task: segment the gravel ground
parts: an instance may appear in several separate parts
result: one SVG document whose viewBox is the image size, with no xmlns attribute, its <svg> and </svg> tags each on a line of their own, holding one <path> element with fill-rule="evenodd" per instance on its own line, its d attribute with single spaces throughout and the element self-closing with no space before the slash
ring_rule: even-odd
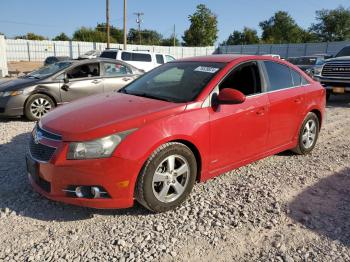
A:
<svg viewBox="0 0 350 262">
<path fill-rule="evenodd" d="M 125 210 L 112 210 L 102 211 L 66 205 L 49 201 L 32 191 L 27 181 L 24 158 L 27 139 L 34 123 L 18 120 L 0 121 L 0 260 L 9 261 L 142 261 L 148 260 L 167 261 L 333 261 L 350 261 L 350 96 L 333 98 L 327 109 L 327 118 L 320 136 L 318 144 L 312 154 L 305 156 L 296 156 L 286 152 L 265 159 L 233 171 L 205 183 L 196 185 L 189 200 L 177 210 L 161 214 L 151 214 L 139 205 Z"/>
</svg>

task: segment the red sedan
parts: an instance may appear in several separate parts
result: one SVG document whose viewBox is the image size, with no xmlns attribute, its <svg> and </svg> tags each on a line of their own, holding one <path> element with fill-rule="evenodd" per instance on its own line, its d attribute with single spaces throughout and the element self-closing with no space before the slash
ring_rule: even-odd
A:
<svg viewBox="0 0 350 262">
<path fill-rule="evenodd" d="M 33 131 L 27 156 L 27 165 L 30 182 L 38 192 L 50 199 L 72 204 L 97 208 L 125 208 L 133 205 L 135 199 L 149 210 L 160 212 L 172 209 L 181 204 L 190 193 L 196 181 L 203 181 L 262 158 L 290 149 L 299 154 L 307 154 L 315 147 L 325 110 L 325 89 L 296 67 L 284 61 L 264 56 L 213 55 L 213 56 L 189 58 L 168 63 L 149 72 L 117 92 L 88 97 L 55 109 L 41 120 Z"/>
</svg>

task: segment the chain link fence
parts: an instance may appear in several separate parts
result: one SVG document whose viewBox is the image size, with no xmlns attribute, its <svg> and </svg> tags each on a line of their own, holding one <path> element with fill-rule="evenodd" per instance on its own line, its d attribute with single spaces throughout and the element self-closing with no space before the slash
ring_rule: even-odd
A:
<svg viewBox="0 0 350 262">
<path fill-rule="evenodd" d="M 275 54 L 279 55 L 283 58 L 306 56 L 318 54 L 325 54 L 334 55 L 344 47 L 350 45 L 350 41 L 344 41 L 342 42 L 335 42 L 313 43 L 291 44 L 268 44 L 246 45 L 220 46 L 217 52 L 221 54 L 245 54 L 254 55 Z"/>
</svg>

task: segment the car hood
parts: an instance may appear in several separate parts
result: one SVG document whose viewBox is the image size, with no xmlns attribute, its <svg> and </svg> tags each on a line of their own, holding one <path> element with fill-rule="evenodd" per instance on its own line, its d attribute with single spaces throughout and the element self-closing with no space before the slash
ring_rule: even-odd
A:
<svg viewBox="0 0 350 262">
<path fill-rule="evenodd" d="M 17 79 L 1 82 L 0 83 L 0 92 L 9 91 L 15 91 L 26 87 L 31 86 L 39 82 L 39 79 L 27 78 L 17 78 Z"/>
<path fill-rule="evenodd" d="M 156 119 L 181 112 L 185 109 L 186 104 L 173 103 L 114 92 L 111 93 L 96 95 L 84 98 L 55 109 L 42 118 L 40 122 L 41 126 L 48 131 L 61 135 L 64 141 L 84 141 L 91 140 L 109 135 L 115 133 L 139 127 L 147 123 Z"/>
<path fill-rule="evenodd" d="M 325 60 L 325 62 L 329 62 L 344 61 L 350 61 L 350 56 L 343 56 L 345 57 L 340 57 L 332 58 Z"/>
</svg>

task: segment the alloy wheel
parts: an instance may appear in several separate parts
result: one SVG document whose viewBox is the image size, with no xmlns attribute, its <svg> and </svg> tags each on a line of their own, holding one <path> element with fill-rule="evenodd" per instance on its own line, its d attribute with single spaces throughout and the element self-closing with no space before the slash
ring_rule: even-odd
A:
<svg viewBox="0 0 350 262">
<path fill-rule="evenodd" d="M 170 155 L 163 160 L 158 166 L 153 176 L 152 185 L 153 192 L 156 198 L 160 201 L 164 203 L 168 203 L 174 201 L 180 197 L 184 192 L 188 183 L 190 176 L 190 170 L 189 165 L 186 159 L 179 155 Z"/>
<path fill-rule="evenodd" d="M 308 149 L 312 147 L 315 141 L 317 132 L 317 127 L 316 123 L 314 119 L 309 119 L 306 123 L 303 130 L 302 140 L 303 146 L 306 148 L 304 149 Z"/>
<path fill-rule="evenodd" d="M 48 100 L 44 98 L 40 97 L 40 98 L 35 99 L 30 106 L 30 110 L 33 116 L 37 117 L 35 118 L 40 118 L 50 111 L 52 108 L 52 106 Z"/>
</svg>

